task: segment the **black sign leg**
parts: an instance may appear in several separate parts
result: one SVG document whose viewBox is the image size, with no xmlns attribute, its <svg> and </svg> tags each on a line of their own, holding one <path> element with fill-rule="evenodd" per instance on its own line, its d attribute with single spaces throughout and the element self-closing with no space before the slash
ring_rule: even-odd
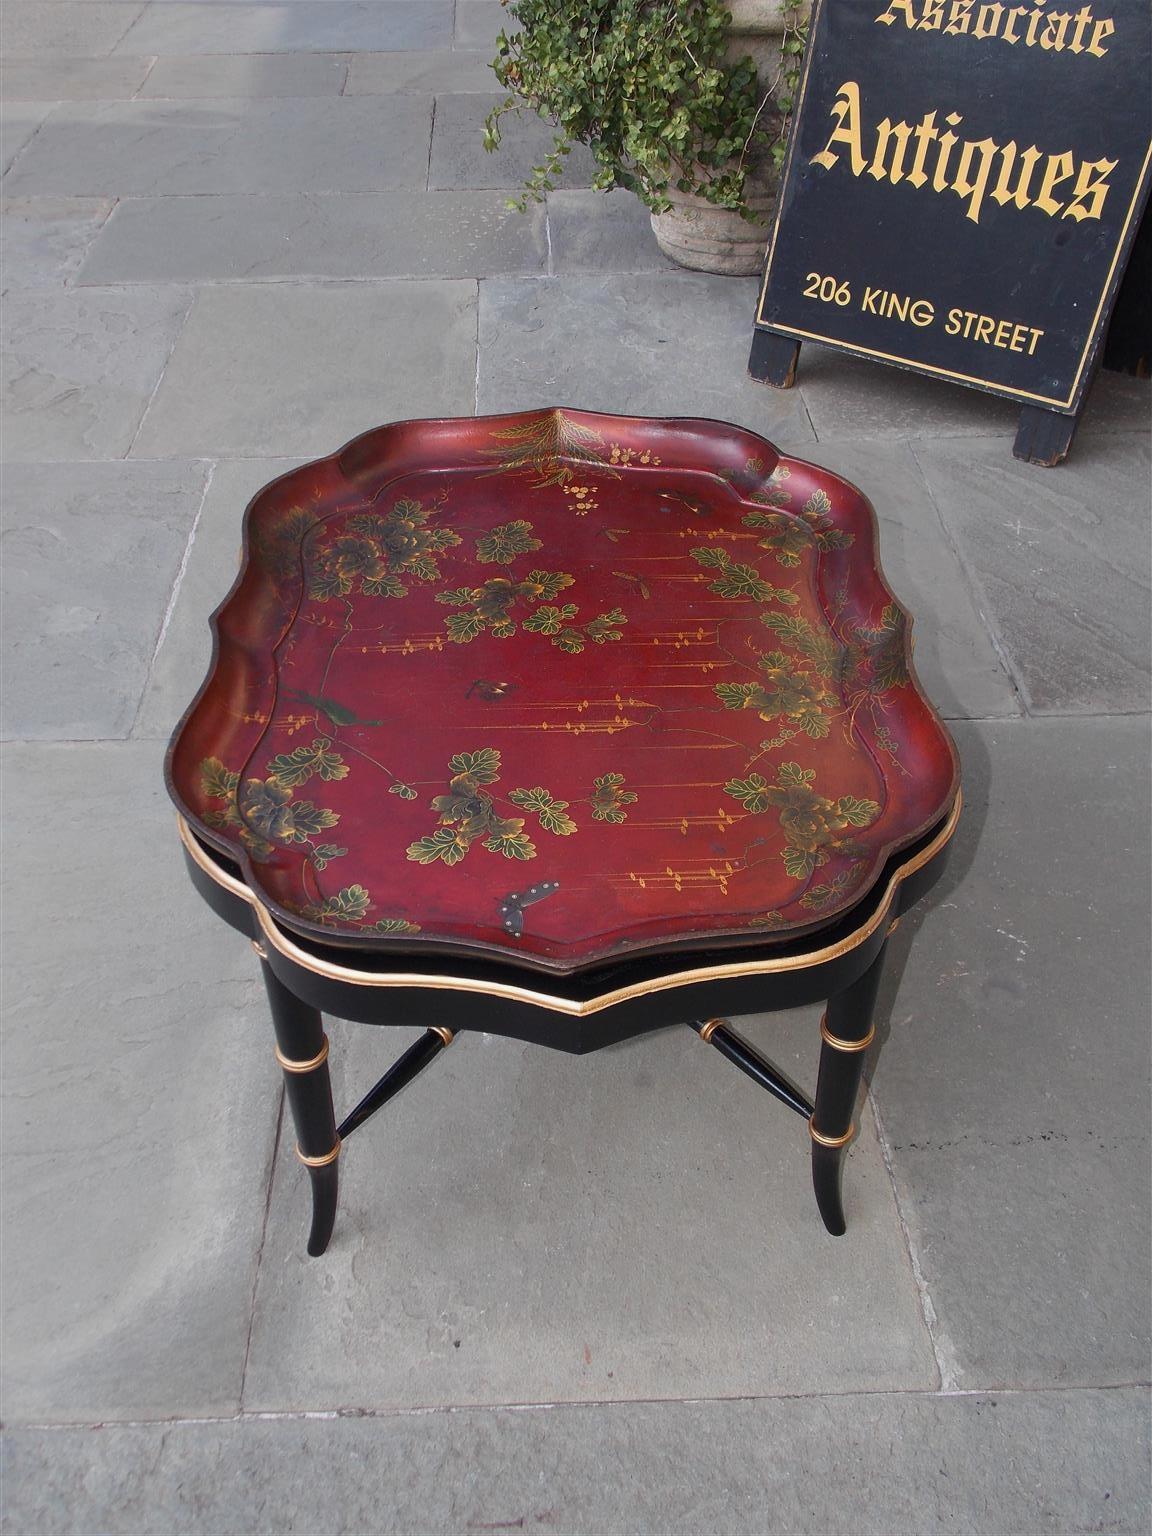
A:
<svg viewBox="0 0 1152 1536">
<path fill-rule="evenodd" d="M 1071 415 L 1033 406 L 1024 406 L 1021 410 L 1013 450 L 1014 458 L 1047 467 L 1053 467 L 1066 459 L 1079 421 L 1079 413 Z"/>
<path fill-rule="evenodd" d="M 789 338 L 758 329 L 754 333 L 748 368 L 752 378 L 779 388 L 791 388 L 795 382 L 801 344 Z"/>
</svg>

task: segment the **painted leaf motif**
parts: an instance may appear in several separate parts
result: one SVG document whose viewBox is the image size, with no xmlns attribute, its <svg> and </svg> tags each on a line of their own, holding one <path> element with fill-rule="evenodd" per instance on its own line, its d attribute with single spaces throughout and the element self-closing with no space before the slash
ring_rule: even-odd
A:
<svg viewBox="0 0 1152 1536">
<path fill-rule="evenodd" d="M 365 595 L 399 598 L 405 596 L 408 590 L 396 574 L 387 572 L 377 577 L 365 576 L 362 581 L 362 590 Z"/>
<path fill-rule="evenodd" d="M 267 773 L 285 788 L 294 788 L 304 784 L 316 773 L 324 781 L 337 781 L 346 778 L 350 770 L 340 754 L 329 749 L 323 738 L 316 738 L 309 746 L 301 745 L 288 754 L 280 754 L 267 763 Z"/>
<path fill-rule="evenodd" d="M 571 628 L 566 628 L 553 638 L 552 643 L 565 652 L 572 654 L 580 654 L 584 648 L 584 637 L 579 631 Z"/>
<path fill-rule="evenodd" d="M 711 547 L 699 547 L 690 551 L 691 556 L 699 564 L 706 569 L 724 570 L 730 566 L 731 558 L 727 550 Z"/>
<path fill-rule="evenodd" d="M 807 658 L 822 677 L 829 677 L 837 670 L 843 658 L 844 652 L 831 635 L 815 632 L 804 618 L 772 612 L 761 615 L 762 622 L 774 631 L 781 641 Z"/>
<path fill-rule="evenodd" d="M 531 601 L 543 601 L 548 602 L 554 599 L 560 591 L 574 585 L 574 579 L 569 573 L 531 570 L 519 585 L 521 593 Z"/>
<path fill-rule="evenodd" d="M 309 800 L 287 806 L 284 829 L 279 835 L 282 839 L 294 842 L 305 842 L 314 837 L 319 831 L 336 826 L 340 820 L 339 813 L 318 806 Z"/>
<path fill-rule="evenodd" d="M 635 792 L 623 788 L 624 776 L 617 771 L 594 778 L 591 800 L 593 819 L 617 824 L 626 820 L 626 813 L 621 807 L 636 802 L 638 797 Z"/>
<path fill-rule="evenodd" d="M 724 785 L 724 791 L 741 802 L 746 811 L 755 814 L 766 810 L 772 802 L 767 781 L 759 773 L 753 773 L 744 779 L 733 778 Z"/>
<path fill-rule="evenodd" d="M 415 934 L 421 932 L 421 925 L 401 918 L 380 918 L 372 927 L 372 931 L 384 934 L 392 933 L 397 934 Z"/>
<path fill-rule="evenodd" d="M 550 636 L 558 634 L 568 620 L 576 616 L 578 610 L 576 605 L 568 603 L 562 606 L 546 605 L 539 608 L 524 621 L 524 629 Z"/>
<path fill-rule="evenodd" d="M 459 863 L 468 851 L 468 842 L 459 837 L 452 827 L 440 827 L 430 835 L 426 835 L 409 845 L 407 851 L 407 859 L 423 864 L 428 864 L 441 860 L 449 866 Z"/>
<path fill-rule="evenodd" d="M 510 792 L 509 799 L 522 808 L 537 815 L 543 829 L 561 836 L 569 835 L 577 831 L 577 825 L 566 813 L 569 802 L 555 799 L 542 787 L 538 786 L 531 790 L 519 789 Z"/>
<path fill-rule="evenodd" d="M 204 812 L 203 819 L 208 826 L 221 830 L 229 828 L 242 826 L 240 815 L 234 803 L 221 810 L 208 810 Z"/>
<path fill-rule="evenodd" d="M 351 920 L 359 920 L 365 916 L 371 900 L 369 893 L 362 885 L 354 884 L 342 889 L 334 896 L 328 898 L 311 910 L 311 914 L 323 922 L 332 919 Z"/>
<path fill-rule="evenodd" d="M 526 861 L 536 857 L 536 848 L 526 833 L 520 831 L 505 835 L 488 837 L 483 846 L 489 851 L 503 854 L 507 858 Z"/>
<path fill-rule="evenodd" d="M 797 762 L 791 761 L 778 766 L 778 782 L 784 786 L 792 785 L 805 787 L 814 783 L 816 776 L 816 769 L 804 769 Z"/>
<path fill-rule="evenodd" d="M 816 869 L 818 860 L 816 852 L 788 845 L 783 851 L 783 860 L 786 871 L 791 877 L 799 880 L 806 879 Z"/>
<path fill-rule="evenodd" d="M 868 799 L 860 799 L 850 796 L 842 796 L 836 803 L 837 813 L 853 827 L 866 827 L 879 815 L 880 808 L 878 802 Z"/>
<path fill-rule="evenodd" d="M 726 709 L 742 710 L 762 691 L 756 683 L 721 683 L 714 685 L 716 694 Z"/>
<path fill-rule="evenodd" d="M 801 729 L 810 739 L 819 740 L 827 738 L 830 733 L 830 722 L 827 716 L 815 711 L 806 711 L 792 717 L 796 719 Z"/>
<path fill-rule="evenodd" d="M 482 563 L 510 564 L 520 554 L 536 550 L 542 547 L 541 541 L 532 535 L 532 524 L 525 520 L 517 520 L 494 528 L 476 540 L 476 558 Z"/>
<path fill-rule="evenodd" d="M 326 601 L 334 597 L 345 596 L 352 590 L 352 577 L 342 574 L 338 570 L 318 569 L 312 572 L 309 583 L 309 597 L 318 601 Z"/>
<path fill-rule="evenodd" d="M 418 796 L 416 789 L 409 785 L 401 781 L 397 781 L 390 786 L 388 792 L 396 795 L 400 798 L 406 800 L 415 800 Z"/>
<path fill-rule="evenodd" d="M 820 883 L 811 887 L 800 900 L 800 906 L 806 909 L 818 911 L 827 906 L 855 884 L 862 866 L 858 863 L 854 863 L 847 869 L 841 871 L 829 881 Z"/>
<path fill-rule="evenodd" d="M 822 529 L 816 532 L 816 541 L 819 548 L 824 551 L 851 547 L 855 541 L 855 534 L 846 531 L 835 529 Z"/>
<path fill-rule="evenodd" d="M 599 615 L 584 627 L 589 638 L 598 644 L 622 640 L 622 632 L 616 627 L 627 623 L 627 619 L 619 608 L 614 608 L 611 612 Z"/>
<path fill-rule="evenodd" d="M 200 765 L 201 787 L 206 798 L 232 799 L 240 783 L 240 775 L 227 769 L 220 759 L 213 756 L 203 760 Z"/>
<path fill-rule="evenodd" d="M 454 776 L 466 776 L 473 786 L 492 783 L 498 779 L 501 767 L 501 754 L 499 750 L 490 748 L 483 748 L 476 752 L 456 754 L 450 761 L 450 770 Z"/>
<path fill-rule="evenodd" d="M 480 616 L 473 614 L 453 614 L 446 621 L 446 627 L 449 639 L 456 643 L 467 643 L 471 641 L 485 629 L 485 621 Z"/>
<path fill-rule="evenodd" d="M 317 870 L 322 873 L 332 859 L 345 856 L 349 849 L 332 844 L 316 844 L 312 850 L 312 858 Z"/>
</svg>

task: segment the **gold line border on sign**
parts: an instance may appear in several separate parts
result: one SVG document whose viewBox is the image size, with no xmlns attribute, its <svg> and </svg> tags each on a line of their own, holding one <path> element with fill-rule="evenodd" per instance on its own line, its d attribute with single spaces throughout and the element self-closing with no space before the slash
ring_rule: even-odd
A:
<svg viewBox="0 0 1152 1536">
<path fill-rule="evenodd" d="M 1142 194 L 1152 155 L 1151 140 L 1136 180 L 1133 193 L 1077 367 L 1073 385 L 1066 399 L 1023 390 L 974 375 L 923 362 L 763 318 L 778 231 L 783 218 L 783 199 L 772 229 L 756 318 L 757 326 L 821 343 L 878 360 L 901 365 L 913 371 L 941 376 L 958 382 L 981 386 L 1003 397 L 1034 402 L 1069 411 L 1079 392 L 1103 309 Z M 812 53 L 809 49 L 793 115 L 793 122 L 798 124 L 804 108 Z M 794 133 L 781 180 L 781 187 L 786 186 L 800 135 Z M 824 8 L 824 0 L 816 0 L 809 34 L 814 37 Z"/>
<path fill-rule="evenodd" d="M 481 994 L 542 1008 L 576 1018 L 587 1017 L 605 1009 L 654 993 L 690 984 L 807 969 L 837 959 L 863 944 L 880 928 L 889 923 L 892 904 L 902 881 L 922 868 L 946 846 L 955 832 L 963 804 L 959 790 L 946 821 L 932 841 L 892 873 L 874 913 L 863 925 L 835 944 L 794 956 L 722 964 L 679 971 L 618 988 L 582 1002 L 517 984 L 407 971 L 385 972 L 365 971 L 312 955 L 285 933 L 245 883 L 224 871 L 197 841 L 183 815 L 176 815 L 181 843 L 196 866 L 229 893 L 251 905 L 265 941 L 294 964 L 325 979 L 373 988 L 420 988 Z"/>
</svg>

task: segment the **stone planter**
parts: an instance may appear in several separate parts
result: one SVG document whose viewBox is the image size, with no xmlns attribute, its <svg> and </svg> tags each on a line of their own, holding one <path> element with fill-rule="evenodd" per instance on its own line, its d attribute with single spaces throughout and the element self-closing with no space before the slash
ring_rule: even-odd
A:
<svg viewBox="0 0 1152 1536">
<path fill-rule="evenodd" d="M 729 275 L 746 275 L 758 272 L 763 263 L 779 175 L 765 151 L 751 161 L 747 178 L 745 200 L 756 216 L 752 222 L 734 211 L 717 206 L 700 197 L 671 190 L 669 196 L 673 205 L 666 213 L 651 215 L 652 226 L 659 248 L 675 262 L 690 269 Z M 729 0 L 732 22 L 727 56 L 734 61 L 750 56 L 755 60 L 762 93 L 767 92 L 780 73 L 784 27 L 779 0 Z"/>
</svg>

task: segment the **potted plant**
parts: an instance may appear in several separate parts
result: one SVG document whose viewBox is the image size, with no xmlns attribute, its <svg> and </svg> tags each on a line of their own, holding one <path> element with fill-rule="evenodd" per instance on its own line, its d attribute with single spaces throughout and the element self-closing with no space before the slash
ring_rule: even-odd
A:
<svg viewBox="0 0 1152 1536">
<path fill-rule="evenodd" d="M 627 187 L 648 206 L 660 248 L 682 265 L 712 272 L 751 273 L 761 265 L 804 42 L 809 0 L 648 0 L 587 0 L 573 5 L 554 0 L 514 0 L 509 7 L 521 30 L 499 37 L 494 73 L 511 94 L 486 119 L 485 142 L 489 150 L 498 147 L 503 114 L 529 107 L 556 127 L 554 147 L 529 177 L 517 207 L 541 200 L 553 187 L 574 142 L 588 145 L 597 163 L 595 188 Z"/>
</svg>

